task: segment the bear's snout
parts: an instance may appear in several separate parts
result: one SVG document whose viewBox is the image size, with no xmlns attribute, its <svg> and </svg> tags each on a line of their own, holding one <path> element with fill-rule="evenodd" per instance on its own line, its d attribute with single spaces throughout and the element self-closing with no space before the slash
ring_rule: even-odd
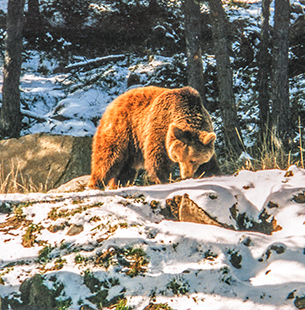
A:
<svg viewBox="0 0 305 310">
<path fill-rule="evenodd" d="M 198 166 L 194 167 L 195 166 L 190 163 L 179 163 L 180 171 L 180 175 L 182 179 L 186 179 L 191 178 L 193 177 L 196 170 L 197 170 Z"/>
</svg>

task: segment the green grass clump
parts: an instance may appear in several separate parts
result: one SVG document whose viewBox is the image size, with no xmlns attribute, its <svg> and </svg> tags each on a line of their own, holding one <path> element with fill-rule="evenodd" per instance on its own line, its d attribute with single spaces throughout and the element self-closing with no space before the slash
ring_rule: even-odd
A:
<svg viewBox="0 0 305 310">
<path fill-rule="evenodd" d="M 171 291 L 174 295 L 185 295 L 189 292 L 190 286 L 188 282 L 189 281 L 184 280 L 184 278 L 182 277 L 176 277 L 170 281 L 166 286 L 167 289 Z"/>
<path fill-rule="evenodd" d="M 22 245 L 25 247 L 32 247 L 36 241 L 37 236 L 44 227 L 42 225 L 30 223 L 27 228 L 25 233 L 23 236 L 22 241 Z"/>
</svg>

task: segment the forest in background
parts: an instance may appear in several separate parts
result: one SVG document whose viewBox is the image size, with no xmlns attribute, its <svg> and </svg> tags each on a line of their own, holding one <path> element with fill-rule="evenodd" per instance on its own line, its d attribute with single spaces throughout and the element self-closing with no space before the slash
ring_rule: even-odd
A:
<svg viewBox="0 0 305 310">
<path fill-rule="evenodd" d="M 180 87 L 188 84 L 186 31 L 184 1 L 99 1 L 75 0 L 67 4 L 64 0 L 46 1 L 28 0 L 25 7 L 25 20 L 23 28 L 23 62 L 32 50 L 39 51 L 41 58 L 56 59 L 57 67 L 51 69 L 41 64 L 38 73 L 44 76 L 61 73 L 66 74 L 71 63 L 75 63 L 79 57 L 89 60 L 97 57 L 124 54 L 130 59 L 137 57 L 148 62 L 156 56 L 172 57 L 173 61 L 158 68 L 151 79 L 144 84 L 172 87 Z M 272 131 L 267 127 L 266 135 L 261 123 L 261 108 L 259 104 L 260 84 L 259 79 L 261 59 L 260 53 L 262 38 L 262 17 L 257 13 L 265 2 L 249 3 L 231 1 L 223 4 L 226 22 L 225 32 L 232 71 L 232 85 L 239 129 L 240 148 L 258 160 L 262 167 L 270 165 L 286 165 L 291 162 L 302 163 L 302 133 L 305 120 L 304 107 L 304 74 L 305 68 L 304 43 L 304 5 L 297 1 L 289 4 L 289 48 L 288 57 L 289 105 L 291 130 L 289 147 L 284 147 Z M 205 87 L 205 105 L 212 115 L 218 137 L 217 150 L 220 160 L 228 160 L 228 147 L 225 137 L 224 115 L 222 111 L 221 89 L 215 57 L 215 22 L 211 18 L 209 5 L 215 1 L 200 3 L 200 25 L 199 36 L 202 55 Z M 272 111 L 271 103 L 272 85 L 271 77 L 274 36 L 274 7 L 271 2 L 271 15 L 267 33 L 267 54 L 263 59 L 267 70 L 266 83 L 269 94 L 268 103 Z M 1 39 L 1 50 L 4 57 L 4 36 L 6 28 L 6 12 L 2 11 L 0 15 Z M 92 62 L 89 66 L 80 67 L 88 72 L 100 64 Z M 257 5 L 257 12 L 249 18 L 252 6 Z M 287 119 L 281 110 L 276 119 Z M 236 135 L 234 126 L 230 131 Z M 99 81 L 90 81 L 96 85 Z M 75 69 L 74 74 L 79 73 Z"/>
</svg>

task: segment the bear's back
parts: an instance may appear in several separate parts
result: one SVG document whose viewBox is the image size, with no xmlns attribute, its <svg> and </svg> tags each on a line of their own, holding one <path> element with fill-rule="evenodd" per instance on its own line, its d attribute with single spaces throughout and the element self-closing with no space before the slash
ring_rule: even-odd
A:
<svg viewBox="0 0 305 310">
<path fill-rule="evenodd" d="M 148 87 L 135 88 L 129 90 L 125 93 L 116 98 L 112 103 L 113 108 L 120 110 L 128 110 L 129 114 L 136 113 L 140 113 L 144 110 L 149 107 L 149 106 L 154 100 L 157 97 L 162 93 L 169 90 L 164 88 L 152 86 L 146 86 Z"/>
<path fill-rule="evenodd" d="M 119 127 L 116 129 L 126 130 L 138 125 L 139 120 L 142 119 L 142 123 L 146 115 L 147 115 L 147 111 L 152 101 L 167 89 L 153 86 L 149 86 L 147 87 L 135 88 L 128 91 L 119 96 L 110 103 L 103 115 L 99 124 L 100 130 L 114 126 Z"/>
</svg>

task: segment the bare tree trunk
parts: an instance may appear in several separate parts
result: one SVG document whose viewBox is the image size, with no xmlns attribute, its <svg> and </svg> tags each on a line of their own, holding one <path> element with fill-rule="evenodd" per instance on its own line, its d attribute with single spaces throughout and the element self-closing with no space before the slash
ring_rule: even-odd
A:
<svg viewBox="0 0 305 310">
<path fill-rule="evenodd" d="M 260 38 L 259 52 L 258 63 L 259 70 L 258 75 L 258 101 L 260 112 L 260 128 L 262 141 L 267 138 L 270 131 L 270 111 L 269 102 L 270 98 L 269 93 L 269 79 L 271 68 L 271 57 L 268 51 L 270 35 L 269 26 L 270 6 L 271 0 L 262 0 L 262 18 Z"/>
<path fill-rule="evenodd" d="M 28 29 L 32 29 L 29 31 L 33 31 L 34 30 L 35 32 L 39 30 L 40 22 L 40 15 L 39 4 L 39 0 L 28 0 L 28 11 L 26 15 L 26 28 Z"/>
<path fill-rule="evenodd" d="M 204 104 L 207 109 L 210 108 L 206 106 L 205 93 L 205 84 L 203 71 L 202 54 L 200 39 L 201 37 L 201 33 L 200 8 L 199 4 L 194 2 L 194 0 L 185 0 L 184 6 L 185 18 L 185 33 L 186 41 L 187 63 L 187 73 L 188 85 L 196 89 L 200 94 L 202 98 Z"/>
<path fill-rule="evenodd" d="M 35 19 L 39 17 L 40 12 L 39 11 L 39 0 L 28 0 L 28 13 L 30 17 L 31 15 L 31 18 Z"/>
<path fill-rule="evenodd" d="M 225 142 L 229 154 L 239 155 L 242 151 L 242 144 L 237 133 L 238 132 L 240 133 L 234 96 L 233 89 L 233 75 L 229 55 L 229 49 L 226 34 L 226 29 L 227 21 L 225 12 L 222 6 L 221 0 L 209 0 L 210 14 L 214 44 L 214 48 L 217 65 L 216 64 L 217 72 L 217 76 L 219 87 L 219 97 L 221 112 L 223 123 L 223 130 Z"/>
<path fill-rule="evenodd" d="M 293 135 L 292 117 L 289 100 L 289 91 L 288 68 L 289 31 L 290 13 L 290 7 L 289 0 L 275 0 L 274 30 L 273 47 L 272 72 L 272 115 L 273 129 L 276 136 L 283 144 L 286 149 L 290 148 L 292 143 Z"/>
<path fill-rule="evenodd" d="M 0 120 L 0 136 L 5 137 L 18 137 L 20 134 L 21 121 L 20 110 L 20 92 L 19 88 L 22 59 L 22 39 L 23 17 L 25 0 L 8 0 L 7 25 L 7 32 L 5 40 L 5 50 L 4 69 L 3 74 L 4 76 L 2 94 L 2 104 Z"/>
</svg>

